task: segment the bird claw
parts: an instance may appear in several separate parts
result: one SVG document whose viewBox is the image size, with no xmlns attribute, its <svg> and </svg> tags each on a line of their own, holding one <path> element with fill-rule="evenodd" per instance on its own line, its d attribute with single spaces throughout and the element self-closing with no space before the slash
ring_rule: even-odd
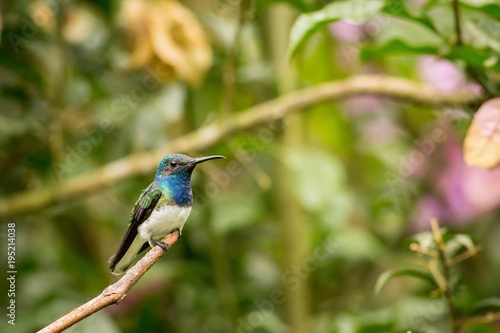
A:
<svg viewBox="0 0 500 333">
<path fill-rule="evenodd" d="M 150 240 L 150 245 L 152 245 L 152 247 L 155 245 L 159 246 L 161 248 L 165 251 L 167 251 L 169 246 L 168 242 L 167 244 L 166 244 L 160 241 L 153 239 Z"/>
<path fill-rule="evenodd" d="M 168 243 L 165 243 L 152 238 L 149 241 L 149 243 L 152 249 L 155 245 L 156 245 L 160 247 L 165 251 L 167 251 L 170 246 Z M 179 238 L 182 234 L 182 232 L 180 228 L 175 228 L 171 233 L 178 231 L 179 233 Z"/>
</svg>

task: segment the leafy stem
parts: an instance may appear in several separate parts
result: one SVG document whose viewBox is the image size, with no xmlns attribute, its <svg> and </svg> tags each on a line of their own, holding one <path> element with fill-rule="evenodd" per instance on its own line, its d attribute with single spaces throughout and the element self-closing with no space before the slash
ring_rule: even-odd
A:
<svg viewBox="0 0 500 333">
<path fill-rule="evenodd" d="M 437 288 L 431 293 L 431 297 L 436 297 L 443 296 L 443 302 L 446 304 L 450 319 L 451 325 L 451 333 L 459 333 L 463 326 L 496 321 L 500 315 L 494 311 L 481 316 L 460 319 L 456 311 L 454 303 L 458 295 L 453 292 L 452 283 L 454 280 L 451 269 L 455 265 L 477 254 L 480 249 L 480 246 L 474 244 L 470 237 L 464 234 L 445 234 L 443 230 L 439 228 L 438 221 L 434 218 L 430 221 L 432 232 L 424 232 L 415 236 L 416 241 L 411 243 L 409 248 L 419 256 L 425 257 L 425 269 L 414 267 L 410 268 L 390 270 L 381 274 L 375 286 L 376 293 L 379 293 L 382 288 L 387 282 L 395 277 L 402 276 L 410 276 L 424 281 Z"/>
<path fill-rule="evenodd" d="M 437 246 L 437 258 L 442 270 L 442 278 L 436 278 L 441 291 L 445 298 L 452 326 L 452 333 L 458 333 L 460 329 L 457 319 L 456 313 L 453 302 L 454 298 L 451 288 L 450 283 L 450 268 L 449 263 L 446 258 L 446 254 L 447 248 L 446 244 L 443 239 L 438 223 L 436 219 L 431 219 L 431 224 L 434 241 Z"/>
</svg>

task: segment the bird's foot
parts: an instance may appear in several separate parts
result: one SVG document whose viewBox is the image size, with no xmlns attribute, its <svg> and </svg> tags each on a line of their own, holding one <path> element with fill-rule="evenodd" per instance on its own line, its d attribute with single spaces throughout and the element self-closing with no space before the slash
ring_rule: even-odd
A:
<svg viewBox="0 0 500 333">
<path fill-rule="evenodd" d="M 155 245 L 159 246 L 161 248 L 165 251 L 169 250 L 168 249 L 169 244 L 166 244 L 160 241 L 154 239 L 150 239 L 149 244 L 150 242 L 151 247 L 153 247 Z"/>
<path fill-rule="evenodd" d="M 182 236 L 182 229 L 181 228 L 177 228 L 172 231 L 175 232 L 177 230 L 179 233 L 179 237 Z"/>
</svg>

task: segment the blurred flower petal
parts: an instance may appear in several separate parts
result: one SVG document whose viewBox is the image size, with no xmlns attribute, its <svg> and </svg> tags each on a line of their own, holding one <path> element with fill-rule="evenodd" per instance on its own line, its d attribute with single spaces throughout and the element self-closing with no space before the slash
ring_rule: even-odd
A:
<svg viewBox="0 0 500 333">
<path fill-rule="evenodd" d="M 481 87 L 476 83 L 468 81 L 462 71 L 457 68 L 452 62 L 432 56 L 423 56 L 420 61 L 420 70 L 423 80 L 439 91 L 446 93 L 459 92 L 464 92 L 481 93 Z"/>
<path fill-rule="evenodd" d="M 84 6 L 74 6 L 69 10 L 67 10 L 62 31 L 63 37 L 70 43 L 84 45 L 90 48 L 95 48 L 105 43 L 105 29 L 103 25 L 99 20 L 97 15 L 91 9 Z"/>
<path fill-rule="evenodd" d="M 434 197 L 426 195 L 420 199 L 417 205 L 416 211 L 416 215 L 413 219 L 412 226 L 413 229 L 418 231 L 428 229 L 429 227 L 429 222 L 432 218 L 436 218 L 440 221 L 445 221 L 449 219 L 449 215 L 442 203 L 437 200 Z"/>
<path fill-rule="evenodd" d="M 500 161 L 500 98 L 496 98 L 488 101 L 483 104 L 476 113 L 467 133 L 464 143 L 464 159 L 468 165 L 490 168 L 496 166 Z"/>
<path fill-rule="evenodd" d="M 464 179 L 466 174 L 470 171 L 464 163 L 461 157 L 462 153 L 461 148 L 454 142 L 447 142 L 445 145 L 445 155 L 447 162 L 446 166 L 442 171 L 438 177 L 436 184 L 439 197 L 443 198 L 444 203 L 450 215 L 450 218 L 454 220 L 467 220 L 473 218 L 476 214 L 476 213 L 469 200 L 469 198 L 464 187 Z"/>
<path fill-rule="evenodd" d="M 469 201 L 475 209 L 476 213 L 481 215 L 489 212 L 497 208 L 500 204 L 500 167 L 492 170 L 474 167 L 467 167 L 467 172 L 464 181 L 464 189 Z"/>
<path fill-rule="evenodd" d="M 130 36 L 130 61 L 129 66 L 133 68 L 145 67 L 153 57 L 153 49 L 147 37 L 148 33 L 146 23 L 144 19 L 147 18 L 147 11 L 148 9 L 146 3 L 142 1 L 124 1 L 122 6 L 121 13 L 122 19 L 127 26 L 126 30 L 127 30 Z"/>
<path fill-rule="evenodd" d="M 420 230 L 428 227 L 429 219 L 434 216 L 443 222 L 465 224 L 500 207 L 500 168 L 492 170 L 467 166 L 462 157 L 462 150 L 459 144 L 453 139 L 444 145 L 444 155 L 446 159 L 446 163 L 442 169 L 431 182 L 433 195 L 424 195 L 417 205 L 415 216 L 413 220 L 413 227 Z"/>
<path fill-rule="evenodd" d="M 53 33 L 55 30 L 56 23 L 55 22 L 55 16 L 52 8 L 47 1 L 37 1 L 32 3 L 29 7 L 29 11 L 31 18 L 36 25 L 40 27 L 46 32 Z"/>
<path fill-rule="evenodd" d="M 213 61 L 210 46 L 206 35 L 193 14 L 179 2 L 170 0 L 162 0 L 153 2 L 142 0 L 128 0 L 123 3 L 121 16 L 125 28 L 129 35 L 131 44 L 129 68 L 136 68 L 144 67 L 153 64 L 159 65 L 165 70 L 162 72 L 173 73 L 172 78 L 176 77 L 191 84 L 198 84 Z M 171 79 L 169 75 L 164 75 L 163 79 Z"/>
<path fill-rule="evenodd" d="M 338 40 L 342 42 L 349 43 L 358 43 L 362 42 L 365 35 L 363 25 L 351 23 L 344 20 L 339 21 L 335 22 L 328 25 L 328 31 Z"/>
</svg>

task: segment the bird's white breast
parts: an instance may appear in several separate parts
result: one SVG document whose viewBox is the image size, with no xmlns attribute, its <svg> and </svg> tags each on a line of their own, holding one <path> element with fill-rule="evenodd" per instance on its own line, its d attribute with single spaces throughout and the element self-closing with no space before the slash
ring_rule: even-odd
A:
<svg viewBox="0 0 500 333">
<path fill-rule="evenodd" d="M 140 225 L 138 229 L 139 236 L 145 240 L 149 240 L 151 238 L 157 239 L 165 236 L 176 229 L 182 230 L 183 227 L 191 211 L 191 206 L 184 206 L 166 205 L 153 211 L 147 220 Z"/>
</svg>

